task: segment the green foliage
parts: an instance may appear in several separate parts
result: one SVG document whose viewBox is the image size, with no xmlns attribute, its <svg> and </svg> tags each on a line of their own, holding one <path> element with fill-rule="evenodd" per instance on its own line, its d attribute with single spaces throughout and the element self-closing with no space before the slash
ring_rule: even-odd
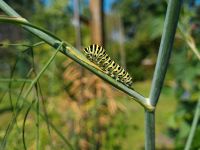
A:
<svg viewBox="0 0 200 150">
<path fill-rule="evenodd" d="M 12 6 L 14 9 L 15 7 L 15 10 L 21 14 L 23 14 L 25 17 L 26 19 L 26 17 L 31 15 L 34 11 L 34 8 L 36 4 L 37 3 L 39 2 L 34 2 L 34 0 L 28 0 L 30 1 L 22 0 L 14 0 L 16 1 L 10 0 L 5 1 Z M 25 7 L 22 7 L 23 6 Z"/>
<path fill-rule="evenodd" d="M 147 79 L 152 76 L 151 72 L 154 64 L 156 60 L 155 60 L 159 46 L 163 27 L 164 16 L 166 7 L 166 2 L 162 1 L 139 1 L 125 0 L 123 1 L 116 1 L 113 6 L 113 9 L 119 11 L 120 15 L 121 15 L 125 32 L 125 36 L 126 40 L 125 44 L 126 56 L 127 59 L 126 62 L 128 70 L 134 76 L 135 80 L 142 80 Z M 148 59 L 151 61 L 149 66 L 143 66 L 143 60 Z M 150 70 L 148 74 L 146 71 L 146 69 Z"/>
<path fill-rule="evenodd" d="M 183 31 L 186 35 L 186 37 L 182 37 L 184 41 L 177 41 L 176 46 L 176 48 L 173 55 L 172 63 L 175 64 L 172 67 L 176 82 L 176 86 L 175 91 L 176 96 L 179 100 L 179 104 L 177 108 L 177 110 L 174 116 L 173 117 L 174 122 L 171 122 L 170 126 L 171 134 L 175 139 L 175 143 L 177 148 L 179 148 L 183 149 L 190 130 L 192 121 L 194 116 L 195 109 L 197 104 L 197 100 L 199 99 L 200 95 L 199 96 L 200 86 L 200 81 L 199 77 L 200 73 L 200 62 L 197 57 L 186 43 L 187 43 L 187 37 L 193 35 L 193 32 L 195 35 L 193 40 L 196 42 L 198 49 L 199 47 L 199 38 L 197 38 L 197 33 L 198 28 L 193 28 L 196 23 L 192 21 L 191 23 L 190 20 L 194 20 L 191 18 L 197 18 L 194 16 L 199 16 L 193 12 L 188 11 L 188 9 L 186 5 L 184 8 L 182 19 L 181 21 L 184 31 Z M 195 138 L 193 138 L 193 141 L 191 149 L 195 149 L 200 147 L 199 142 L 200 135 L 199 130 L 199 125 L 195 133 Z"/>
<path fill-rule="evenodd" d="M 123 0 L 125 1 L 116 1 L 113 6 L 114 9 L 119 11 L 122 16 L 123 22 L 125 27 L 126 35 L 130 38 L 134 37 L 136 32 L 141 32 L 137 30 L 140 28 L 142 23 L 147 21 L 145 20 L 148 19 L 153 21 L 156 17 L 158 17 L 163 16 L 165 12 L 167 6 L 165 1 L 159 1 L 155 0 L 149 1 L 128 0 Z M 147 31 L 144 27 L 143 29 L 146 31 Z M 154 19 L 152 18 L 153 16 L 154 18 Z M 149 27 L 147 26 L 146 26 L 147 28 Z M 133 14 L 135 15 L 132 15 Z M 154 31 L 155 33 L 155 30 Z"/>
</svg>

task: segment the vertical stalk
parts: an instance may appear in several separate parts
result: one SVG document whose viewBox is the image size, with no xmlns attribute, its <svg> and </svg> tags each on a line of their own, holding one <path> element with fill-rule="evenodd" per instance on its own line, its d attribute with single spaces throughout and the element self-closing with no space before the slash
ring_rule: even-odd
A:
<svg viewBox="0 0 200 150">
<path fill-rule="evenodd" d="M 145 136 L 145 150 L 154 150 L 155 148 L 155 112 L 153 112 L 145 111 L 145 133 L 146 131 Z"/>
<path fill-rule="evenodd" d="M 200 116 L 200 98 L 199 98 L 196 109 L 194 117 L 192 124 L 192 125 L 188 138 L 186 143 L 185 148 L 184 150 L 190 150 L 191 149 L 191 145 L 195 134 L 196 129 Z"/>
<path fill-rule="evenodd" d="M 174 39 L 175 34 L 179 16 L 182 0 L 169 0 L 168 2 L 168 6 L 165 20 L 163 32 L 157 60 L 157 62 L 153 78 L 150 94 L 150 101 L 152 105 L 156 106 L 163 84 L 169 61 Z"/>
<path fill-rule="evenodd" d="M 150 102 L 154 107 L 157 104 L 160 94 L 163 84 L 168 65 L 169 60 L 172 49 L 173 43 L 177 25 L 180 12 L 181 4 L 182 4 L 182 0 L 169 0 L 168 3 L 167 11 L 165 20 L 164 25 L 164 27 L 160 45 L 159 52 L 153 78 L 150 94 Z M 145 150 L 155 150 L 155 112 L 151 112 L 145 111 L 145 127 L 146 131 L 145 142 Z"/>
</svg>

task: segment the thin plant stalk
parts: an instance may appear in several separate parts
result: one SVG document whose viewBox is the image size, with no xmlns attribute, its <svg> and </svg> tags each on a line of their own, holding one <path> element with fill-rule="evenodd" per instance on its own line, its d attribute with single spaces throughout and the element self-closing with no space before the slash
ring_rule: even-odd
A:
<svg viewBox="0 0 200 150">
<path fill-rule="evenodd" d="M 154 72 L 153 79 L 150 92 L 150 102 L 155 108 L 159 98 L 168 66 L 169 61 L 171 53 L 175 35 L 176 30 L 182 2 L 182 0 L 169 0 L 168 3 L 167 11 L 166 15 L 162 37 L 157 60 L 156 67 Z M 145 111 L 145 130 L 146 128 L 145 135 L 145 150 L 155 150 L 155 112 L 153 112 Z"/>
<path fill-rule="evenodd" d="M 191 128 L 187 141 L 185 146 L 184 150 L 190 150 L 191 146 L 195 133 L 196 129 L 200 116 L 200 98 L 199 98 L 196 109 L 194 117 Z"/>
<path fill-rule="evenodd" d="M 57 128 L 52 122 L 47 119 L 47 117 L 40 112 L 39 111 L 39 115 L 43 121 L 44 120 L 47 124 L 48 122 L 48 124 L 51 128 L 64 142 L 65 143 L 66 143 L 70 150 L 74 150 L 73 146 L 72 145 L 68 140 L 69 139 L 66 139 L 62 132 L 59 130 Z M 32 102 L 26 101 L 25 97 L 21 96 L 21 98 L 24 102 L 24 104 L 26 107 L 30 107 L 31 103 Z M 33 108 L 33 111 L 37 112 L 37 110 L 36 106 L 33 105 L 32 110 Z M 14 95 L 18 96 L 18 93 L 14 93 Z M 1 150 L 1 145 L 0 148 Z"/>
<path fill-rule="evenodd" d="M 26 47 L 30 48 L 28 47 L 34 47 L 39 46 L 43 44 L 45 44 L 45 42 L 41 41 L 42 42 L 37 42 L 37 43 L 30 45 L 32 44 L 28 44 L 16 43 L 0 43 L 1 48 L 2 47 L 7 46 L 15 46 L 16 47 L 17 46 Z"/>
<path fill-rule="evenodd" d="M 28 89 L 25 94 L 25 99 L 27 97 L 33 87 L 39 79 L 41 76 L 43 74 L 50 64 L 54 59 L 56 55 L 62 46 L 63 43 L 61 43 L 61 44 L 57 49 L 50 59 L 48 61 L 43 68 L 37 75 L 33 80 L 31 83 L 31 84 L 28 88 Z"/>
<path fill-rule="evenodd" d="M 180 32 L 183 36 L 184 40 L 187 44 L 188 46 L 199 60 L 200 60 L 200 53 L 196 45 L 195 41 L 191 35 L 184 31 L 183 26 L 183 25 L 179 23 L 178 27 L 180 31 Z"/>
<path fill-rule="evenodd" d="M 43 121 L 44 120 L 47 124 L 48 123 L 51 128 L 51 130 L 52 128 L 54 132 L 57 133 L 58 136 L 68 145 L 70 150 L 74 150 L 74 149 L 71 144 L 68 140 L 68 139 L 65 138 L 61 131 L 59 131 L 55 125 L 50 121 L 47 119 L 45 115 L 44 115 L 40 112 L 39 111 L 39 115 Z M 22 96 L 21 98 L 22 98 L 25 103 L 23 104 L 27 107 L 31 107 L 29 106 L 32 105 L 32 103 L 28 101 L 26 101 L 26 98 Z M 37 110 L 36 106 L 33 105 L 32 110 L 33 108 L 33 111 L 37 112 Z M 16 95 L 17 95 L 17 93 L 13 93 Z"/>
<path fill-rule="evenodd" d="M 63 45 L 62 44 L 64 43 L 61 43 L 61 44 L 57 49 L 54 54 L 45 65 L 43 68 L 32 81 L 27 90 L 24 97 L 26 99 L 31 91 L 33 87 L 38 81 L 41 76 L 48 67 L 50 64 L 54 59 L 59 50 Z M 11 130 L 14 120 L 15 121 L 19 114 L 22 108 L 24 103 L 23 102 L 25 101 L 22 101 L 20 105 L 19 103 L 19 106 L 16 111 L 11 121 L 9 128 L 7 130 L 5 137 L 6 137 Z M 2 142 L 1 146 L 0 148 L 5 146 L 5 142 Z M 69 146 L 71 146 L 70 144 Z"/>
<path fill-rule="evenodd" d="M 8 78 L 0 78 L 0 82 L 32 82 L 32 80 L 30 79 L 22 79 Z"/>
<path fill-rule="evenodd" d="M 27 149 L 25 138 L 25 126 L 27 118 L 33 104 L 34 104 L 35 100 L 36 99 L 34 99 L 28 108 L 25 114 L 23 122 L 22 131 L 22 138 L 24 150 L 28 150 Z"/>
<path fill-rule="evenodd" d="M 37 84 L 35 85 L 36 89 L 36 110 L 37 108 L 36 113 L 37 118 L 36 121 L 37 119 L 36 124 L 36 133 L 37 131 L 36 140 L 36 149 L 39 150 L 40 142 L 40 120 L 39 115 L 40 109 L 39 96 L 38 85 Z"/>
</svg>

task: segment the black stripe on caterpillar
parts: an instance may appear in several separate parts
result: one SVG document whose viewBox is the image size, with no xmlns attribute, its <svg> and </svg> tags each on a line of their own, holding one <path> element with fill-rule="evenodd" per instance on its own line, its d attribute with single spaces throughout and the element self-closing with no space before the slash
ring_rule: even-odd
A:
<svg viewBox="0 0 200 150">
<path fill-rule="evenodd" d="M 98 66 L 107 74 L 118 81 L 119 81 L 125 85 L 129 87 L 133 84 L 132 77 L 131 77 L 128 72 L 113 60 L 112 60 L 103 48 L 103 47 L 96 44 L 93 44 L 88 47 L 84 48 L 84 53 L 89 60 L 94 63 Z"/>
</svg>

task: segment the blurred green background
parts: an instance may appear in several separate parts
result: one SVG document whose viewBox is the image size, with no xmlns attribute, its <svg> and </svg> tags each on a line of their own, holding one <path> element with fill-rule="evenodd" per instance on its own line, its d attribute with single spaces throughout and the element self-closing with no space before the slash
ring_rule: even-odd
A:
<svg viewBox="0 0 200 150">
<path fill-rule="evenodd" d="M 41 40 L 16 25 L 0 23 L 0 121 L 0 142 L 2 149 L 15 150 L 24 149 L 25 142 L 27 149 L 46 149 L 70 149 L 65 141 L 60 136 L 64 136 L 76 150 L 137 150 L 144 149 L 144 109 L 131 99 L 80 66 L 62 54 L 59 53 L 37 83 L 27 98 L 22 99 L 30 82 L 21 79 L 33 79 L 53 54 L 52 48 L 45 44 L 33 47 L 23 45 L 33 45 Z M 91 44 L 96 43 L 102 45 L 113 59 L 127 69 L 134 78 L 133 88 L 147 97 L 149 93 L 161 37 L 167 5 L 167 1 L 163 0 L 109 0 L 79 0 L 4 0 L 14 9 L 33 24 L 44 28 L 81 50 Z M 197 101 L 200 96 L 200 49 L 200 0 L 184 0 L 179 21 L 179 27 L 176 33 L 173 51 L 161 96 L 156 111 L 156 149 L 168 150 L 175 149 L 183 149 L 190 130 Z M 192 149 L 200 149 L 200 123 L 199 121 L 192 144 Z M 16 119 L 15 117 L 16 111 L 23 102 L 25 103 Z M 41 118 L 39 113 L 46 117 Z M 1 10 L 0 15 L 5 15 Z M 54 131 L 59 130 L 60 134 Z M 54 128 L 50 128 L 53 123 Z"/>
</svg>

